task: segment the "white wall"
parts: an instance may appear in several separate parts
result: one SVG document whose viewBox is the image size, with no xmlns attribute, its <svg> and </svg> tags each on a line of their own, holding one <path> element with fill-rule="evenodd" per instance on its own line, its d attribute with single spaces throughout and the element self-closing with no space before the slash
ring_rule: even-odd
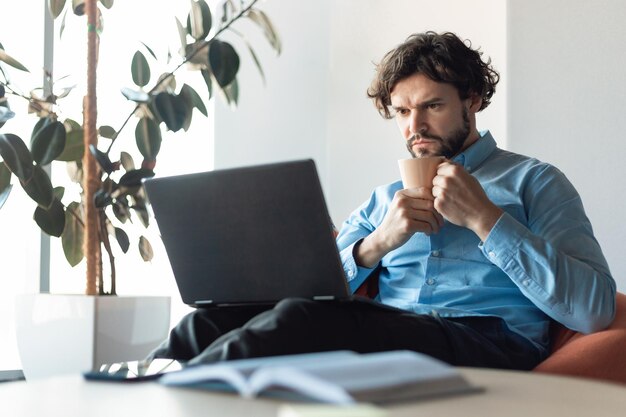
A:
<svg viewBox="0 0 626 417">
<path fill-rule="evenodd" d="M 554 164 L 563 171 L 578 189 L 620 290 L 626 290 L 626 258 L 622 252 L 626 227 L 622 222 L 626 208 L 623 183 L 626 176 L 626 166 L 622 161 L 626 147 L 625 135 L 626 129 L 626 88 L 624 66 L 626 62 L 626 28 L 623 23 L 626 19 L 626 3 L 620 0 L 583 1 L 579 0 L 527 0 L 509 2 L 508 35 L 508 78 L 509 82 L 508 125 L 509 148 L 514 151 L 534 156 Z"/>
<path fill-rule="evenodd" d="M 225 106 L 221 99 L 216 102 L 215 123 L 215 167 L 219 168 L 302 158 L 314 158 L 323 179 L 326 168 L 326 116 L 328 97 L 328 70 L 329 20 L 330 0 L 271 0 L 261 4 L 262 9 L 266 12 L 275 25 L 283 44 L 283 53 L 277 58 L 259 30 L 253 27 L 244 30 L 258 55 L 268 81 L 264 87 L 258 71 L 250 57 L 237 39 L 233 37 L 233 44 L 242 55 L 239 78 L 240 98 L 238 109 L 234 112 Z"/>
</svg>

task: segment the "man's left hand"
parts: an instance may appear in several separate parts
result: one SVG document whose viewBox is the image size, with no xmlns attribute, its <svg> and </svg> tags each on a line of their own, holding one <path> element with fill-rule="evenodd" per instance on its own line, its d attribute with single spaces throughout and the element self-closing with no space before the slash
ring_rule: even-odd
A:
<svg viewBox="0 0 626 417">
<path fill-rule="evenodd" d="M 455 163 L 447 161 L 440 164 L 436 176 L 433 181 L 434 207 L 443 217 L 452 223 L 469 229 L 475 232 L 483 242 L 489 233 L 504 211 L 495 205 L 487 196 L 477 179 L 472 176 L 461 166 Z"/>
</svg>

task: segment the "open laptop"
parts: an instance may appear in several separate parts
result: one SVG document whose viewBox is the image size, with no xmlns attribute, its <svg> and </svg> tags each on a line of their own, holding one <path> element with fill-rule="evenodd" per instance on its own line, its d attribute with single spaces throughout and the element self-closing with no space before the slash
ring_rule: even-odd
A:
<svg viewBox="0 0 626 417">
<path fill-rule="evenodd" d="M 333 229 L 314 162 L 310 160 L 293 161 L 167 177 L 145 179 L 144 184 L 183 302 L 196 307 L 234 305 L 272 304 L 286 297 L 302 297 L 314 299 L 331 299 L 348 297 L 348 289 L 333 233 Z"/>
</svg>

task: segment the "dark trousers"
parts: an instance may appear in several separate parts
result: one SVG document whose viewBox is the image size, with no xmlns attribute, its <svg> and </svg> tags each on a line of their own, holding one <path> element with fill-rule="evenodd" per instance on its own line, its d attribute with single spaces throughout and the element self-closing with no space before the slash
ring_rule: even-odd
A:
<svg viewBox="0 0 626 417">
<path fill-rule="evenodd" d="M 525 338 L 510 330 L 502 319 L 494 317 L 441 318 L 435 315 L 420 315 L 384 305 L 361 297 L 337 301 L 316 301 L 294 298 L 286 299 L 271 307 L 239 307 L 198 309 L 186 316 L 172 331 L 169 338 L 153 353 L 153 357 L 173 358 L 193 364 L 245 358 L 337 350 L 352 350 L 361 353 L 405 349 L 423 353 L 457 366 L 483 367 L 528 370 L 534 368 L 544 357 L 542 351 Z"/>
</svg>

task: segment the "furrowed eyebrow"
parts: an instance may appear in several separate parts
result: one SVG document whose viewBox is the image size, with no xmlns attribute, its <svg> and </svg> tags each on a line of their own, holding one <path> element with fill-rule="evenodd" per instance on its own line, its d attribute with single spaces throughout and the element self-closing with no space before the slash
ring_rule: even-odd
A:
<svg viewBox="0 0 626 417">
<path fill-rule="evenodd" d="M 421 107 L 424 107 L 432 104 L 436 104 L 444 102 L 445 101 L 441 98 L 436 97 L 425 101 L 421 103 L 420 104 Z"/>
<path fill-rule="evenodd" d="M 420 103 L 415 106 L 393 106 L 392 104 L 391 108 L 395 111 L 406 109 L 415 108 L 423 108 L 428 106 L 432 104 L 437 104 L 445 102 L 446 101 L 442 98 L 438 97 L 435 97 L 424 101 Z"/>
</svg>

